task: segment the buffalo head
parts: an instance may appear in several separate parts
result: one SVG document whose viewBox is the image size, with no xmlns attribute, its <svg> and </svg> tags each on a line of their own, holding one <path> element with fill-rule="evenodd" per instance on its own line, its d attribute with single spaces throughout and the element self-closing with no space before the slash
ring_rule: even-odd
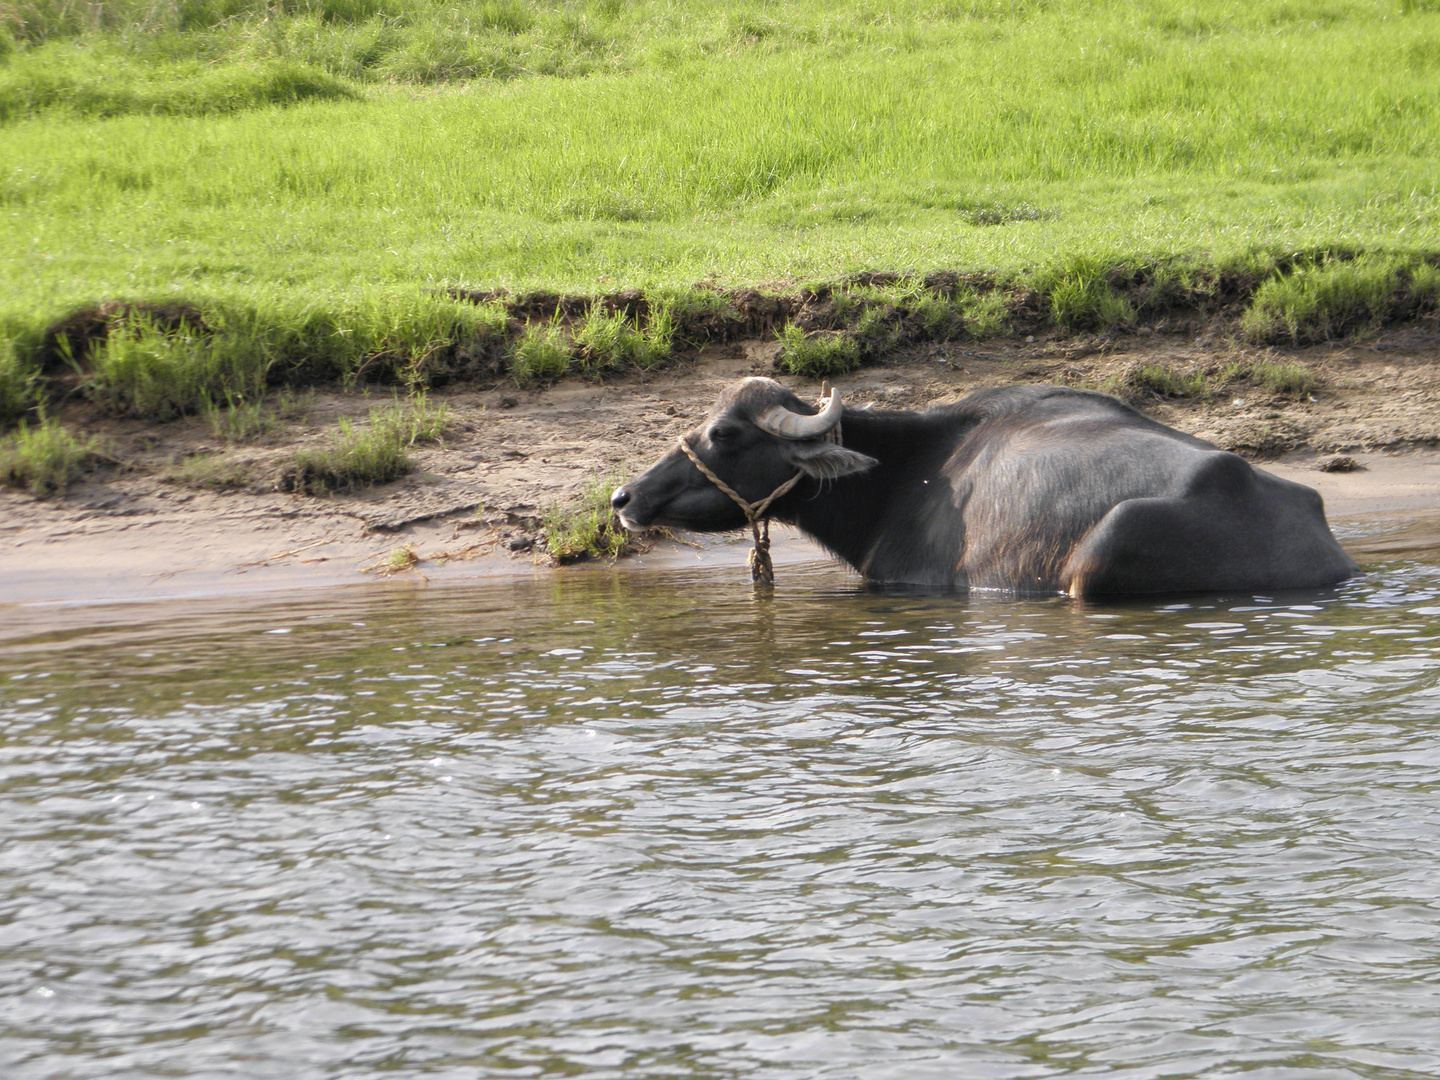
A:
<svg viewBox="0 0 1440 1080">
<path fill-rule="evenodd" d="M 777 382 L 764 378 L 748 378 L 726 389 L 704 423 L 682 437 L 692 453 L 720 480 L 749 504 L 760 503 L 796 475 L 816 481 L 832 480 L 873 468 L 877 459 L 848 449 L 829 438 L 840 423 L 843 407 L 839 390 L 833 390 L 822 411 L 806 404 Z M 637 529 L 664 524 L 697 531 L 717 531 L 744 527 L 747 518 L 735 500 L 702 472 L 680 446 L 674 449 L 638 478 L 618 488 L 610 501 L 626 528 Z M 803 484 L 786 498 L 803 496 Z"/>
</svg>

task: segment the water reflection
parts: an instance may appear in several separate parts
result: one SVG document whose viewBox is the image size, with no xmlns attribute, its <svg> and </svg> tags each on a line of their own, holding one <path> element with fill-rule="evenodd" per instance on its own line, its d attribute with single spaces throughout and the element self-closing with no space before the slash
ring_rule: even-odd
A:
<svg viewBox="0 0 1440 1080">
<path fill-rule="evenodd" d="M 471 590 L 347 591 L 275 604 L 148 606 L 30 634 L 12 626 L 0 664 L 0 798 L 4 798 L 0 1053 L 7 1075 L 514 1075 L 838 1077 L 1125 1075 L 1420 1076 L 1440 1067 L 1440 941 L 1436 711 L 1440 571 L 1398 563 L 1334 592 L 1104 606 L 866 591 L 827 568 L 788 572 L 775 602 L 756 602 L 737 576 L 585 574 Z"/>
</svg>

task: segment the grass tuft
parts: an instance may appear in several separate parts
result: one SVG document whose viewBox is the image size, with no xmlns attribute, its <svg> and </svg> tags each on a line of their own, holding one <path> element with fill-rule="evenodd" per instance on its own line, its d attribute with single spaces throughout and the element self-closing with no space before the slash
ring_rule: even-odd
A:
<svg viewBox="0 0 1440 1080">
<path fill-rule="evenodd" d="M 1221 371 L 1221 378 L 1227 382 L 1241 381 L 1249 383 L 1273 395 L 1299 397 L 1319 389 L 1323 386 L 1323 381 L 1317 373 L 1303 364 L 1292 362 L 1258 361 L 1228 365 Z"/>
<path fill-rule="evenodd" d="M 927 292 L 913 299 L 911 310 L 920 323 L 924 337 L 930 340 L 945 341 L 966 331 L 967 323 L 962 306 L 957 302 L 934 292 Z"/>
<path fill-rule="evenodd" d="M 219 491 L 236 491 L 249 487 L 256 477 L 252 466 L 227 454 L 199 453 L 184 457 L 165 472 L 165 479 L 184 486 Z"/>
<path fill-rule="evenodd" d="M 398 402 L 387 408 L 371 410 L 366 426 L 359 428 L 342 418 L 337 430 L 323 446 L 298 450 L 281 470 L 276 484 L 280 489 L 319 496 L 389 482 L 407 474 L 414 468 L 407 450 L 416 443 L 439 440 L 448 426 L 448 409 L 444 406 L 432 407 L 422 395 L 405 407 Z"/>
<path fill-rule="evenodd" d="M 807 335 L 803 329 L 793 323 L 788 323 L 781 332 L 782 349 L 776 361 L 777 368 L 786 374 L 820 378 L 843 374 L 857 369 L 861 362 L 861 348 L 854 338 L 843 332 L 820 332 Z"/>
<path fill-rule="evenodd" d="M 227 442 L 243 442 L 259 437 L 273 430 L 278 420 L 278 414 L 263 401 L 246 401 L 228 398 L 223 407 L 212 402 L 207 402 L 202 410 L 208 426 L 214 436 Z"/>
<path fill-rule="evenodd" d="M 965 289 L 956 299 L 963 317 L 965 330 L 973 339 L 982 340 L 1003 335 L 1007 332 L 1009 316 L 1004 294 L 998 289 L 981 290 Z"/>
<path fill-rule="evenodd" d="M 642 330 L 638 316 L 632 320 L 622 311 L 608 312 L 599 302 L 590 306 L 583 322 L 574 334 L 581 372 L 592 376 L 632 366 L 646 371 L 671 358 L 674 321 L 668 306 L 659 306 L 650 312 L 646 325 Z"/>
<path fill-rule="evenodd" d="M 22 361 L 20 354 L 21 350 L 19 342 L 8 340 L 4 333 L 0 331 L 0 431 L 20 420 L 34 404 L 35 373 L 32 367 Z"/>
<path fill-rule="evenodd" d="M 1136 320 L 1136 310 L 1125 294 L 1113 286 L 1109 280 L 1110 266 L 1103 260 L 1088 256 L 1078 256 L 1065 263 L 1036 275 L 1034 285 L 1037 290 L 1048 297 L 1054 319 L 1061 328 L 1070 331 L 1084 330 L 1103 331 L 1132 327 Z"/>
<path fill-rule="evenodd" d="M 251 441 L 271 432 L 281 419 L 303 416 L 311 407 L 310 395 L 300 395 L 284 387 L 274 398 L 248 401 L 227 396 L 224 406 L 208 401 L 201 411 L 213 436 L 230 443 Z"/>
<path fill-rule="evenodd" d="M 1373 332 L 1399 313 L 1406 294 L 1402 263 L 1391 258 L 1361 258 L 1353 260 L 1324 262 L 1296 267 L 1292 272 L 1269 278 L 1261 284 L 1241 320 L 1241 331 L 1251 342 L 1307 344 Z"/>
<path fill-rule="evenodd" d="M 1205 400 L 1235 383 L 1244 383 L 1275 396 L 1300 396 L 1321 388 L 1323 382 L 1314 371 L 1299 362 L 1249 361 L 1228 364 L 1210 371 L 1180 369 L 1165 363 L 1139 364 L 1113 375 L 1095 388 L 1132 403 L 1157 398 Z"/>
<path fill-rule="evenodd" d="M 204 412 L 214 401 L 250 398 L 263 393 L 266 371 L 247 350 L 233 348 L 234 340 L 210 336 L 186 324 L 167 328 L 144 315 L 115 328 L 95 349 L 85 392 L 112 414 L 163 420 Z"/>
<path fill-rule="evenodd" d="M 855 322 L 854 331 L 862 358 L 883 356 L 899 343 L 903 335 L 900 318 L 903 313 L 885 303 L 881 302 L 866 307 Z"/>
<path fill-rule="evenodd" d="M 79 49 L 62 52 L 51 50 L 33 56 L 22 54 L 0 69 L 0 125 L 44 113 L 103 119 L 129 114 L 190 117 L 235 113 L 267 106 L 286 106 L 308 101 L 358 99 L 361 95 L 353 85 L 313 66 L 279 59 L 255 65 L 212 67 L 189 63 L 148 70 L 117 57 L 118 63 L 109 68 L 92 63 Z"/>
<path fill-rule="evenodd" d="M 1133 403 L 1149 398 L 1206 399 L 1213 393 L 1210 381 L 1203 372 L 1178 370 L 1164 363 L 1138 365 L 1112 376 L 1099 386 L 1101 391 Z"/>
<path fill-rule="evenodd" d="M 387 577 L 413 570 L 424 561 L 412 545 L 399 545 L 381 560 L 372 566 L 364 568 L 368 571 L 375 571 L 379 576 Z"/>
<path fill-rule="evenodd" d="M 597 558 L 614 559 L 631 550 L 635 542 L 633 537 L 620 523 L 610 505 L 610 495 L 619 480 L 615 475 L 598 476 L 586 484 L 577 501 L 548 508 L 542 516 L 541 529 L 543 549 L 550 559 L 561 565 Z"/>
<path fill-rule="evenodd" d="M 539 382 L 550 382 L 563 376 L 569 369 L 571 362 L 571 351 L 569 341 L 557 318 L 544 323 L 528 323 L 510 348 L 510 374 L 517 385 L 524 386 Z"/>
<path fill-rule="evenodd" d="M 97 454 L 95 440 L 79 440 L 53 418 L 44 418 L 34 427 L 22 422 L 16 431 L 0 439 L 0 481 L 8 486 L 25 490 L 36 496 L 62 492 Z"/>
<path fill-rule="evenodd" d="M 354 366 L 349 378 L 358 382 L 400 383 L 413 392 L 490 370 L 489 355 L 501 351 L 509 316 L 501 303 L 474 304 L 424 292 L 370 297 L 346 313 L 342 331 L 348 346 L 337 359 L 346 366 Z"/>
</svg>

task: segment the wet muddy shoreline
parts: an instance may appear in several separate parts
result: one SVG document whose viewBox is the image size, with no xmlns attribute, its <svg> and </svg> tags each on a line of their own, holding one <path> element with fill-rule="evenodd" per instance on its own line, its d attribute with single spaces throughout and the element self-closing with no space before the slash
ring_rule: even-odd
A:
<svg viewBox="0 0 1440 1080">
<path fill-rule="evenodd" d="M 0 596 L 6 604 L 87 603 L 124 598 L 213 594 L 406 580 L 417 583 L 554 573 L 534 548 L 540 516 L 600 477 L 619 477 L 646 465 L 705 415 L 720 388 L 737 377 L 772 373 L 776 343 L 749 340 L 712 348 L 662 371 L 601 382 L 572 378 L 547 387 L 518 389 L 512 384 L 458 385 L 432 395 L 451 415 L 451 429 L 440 445 L 416 448 L 417 471 L 389 485 L 323 498 L 279 491 L 266 480 L 266 462 L 333 430 L 341 418 L 361 418 L 385 397 L 316 391 L 299 414 L 260 440 L 239 446 L 220 442 L 197 417 L 159 424 L 85 416 L 79 404 L 66 421 L 107 441 L 120 464 L 95 472 L 61 496 L 42 499 L 11 491 L 2 492 Z M 1181 372 L 1259 359 L 1299 364 L 1316 375 L 1318 389 L 1288 396 L 1241 388 L 1192 400 L 1145 395 L 1135 402 L 1142 411 L 1321 491 L 1341 539 L 1363 558 L 1388 521 L 1426 521 L 1440 502 L 1440 343 L 1411 330 L 1361 343 L 1286 350 L 1258 349 L 1202 337 L 1139 335 L 921 347 L 837 380 L 849 404 L 908 409 L 947 403 L 983 387 L 1019 382 L 1097 386 L 1149 365 Z M 248 464 L 255 479 L 242 490 L 216 491 L 176 483 L 166 472 L 174 461 L 194 453 L 229 455 Z M 728 537 L 698 544 L 663 544 L 635 560 L 637 568 L 666 558 L 743 563 L 744 545 Z M 803 540 L 780 540 L 780 560 L 824 556 Z M 1321 472 L 1318 467 L 1339 453 L 1356 459 L 1354 472 Z M 419 560 L 396 574 L 392 555 L 406 548 Z M 801 395 L 818 390 L 809 379 L 789 379 Z"/>
</svg>

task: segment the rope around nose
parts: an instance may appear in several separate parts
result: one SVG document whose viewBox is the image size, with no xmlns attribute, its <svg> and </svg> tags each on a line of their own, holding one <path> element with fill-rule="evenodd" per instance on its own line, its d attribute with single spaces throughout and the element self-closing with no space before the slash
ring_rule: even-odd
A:
<svg viewBox="0 0 1440 1080">
<path fill-rule="evenodd" d="M 752 581 L 757 588 L 773 589 L 774 581 L 773 565 L 769 552 L 769 519 L 765 515 L 772 503 L 790 491 L 804 476 L 803 471 L 799 471 L 765 498 L 754 503 L 747 502 L 703 463 L 685 437 L 679 439 L 679 446 L 701 474 L 735 502 L 743 511 L 752 530 L 755 545 L 749 559 Z"/>
</svg>

